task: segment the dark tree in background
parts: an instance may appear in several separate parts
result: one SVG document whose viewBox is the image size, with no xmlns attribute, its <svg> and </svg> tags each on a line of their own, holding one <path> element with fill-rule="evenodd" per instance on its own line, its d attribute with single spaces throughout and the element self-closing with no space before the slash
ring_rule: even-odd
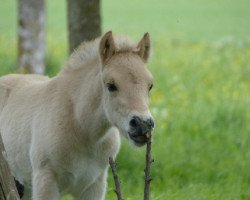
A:
<svg viewBox="0 0 250 200">
<path fill-rule="evenodd" d="M 19 21 L 18 28 L 18 69 L 25 72 L 29 73 L 33 73 L 42 74 L 45 72 L 45 63 L 44 65 L 45 54 L 45 0 L 18 0 L 18 23 Z"/>
<path fill-rule="evenodd" d="M 69 42 L 69 48 L 70 54 L 81 42 L 93 39 L 101 35 L 101 26 L 100 5 L 100 0 L 67 0 L 68 16 L 68 20 Z"/>
</svg>

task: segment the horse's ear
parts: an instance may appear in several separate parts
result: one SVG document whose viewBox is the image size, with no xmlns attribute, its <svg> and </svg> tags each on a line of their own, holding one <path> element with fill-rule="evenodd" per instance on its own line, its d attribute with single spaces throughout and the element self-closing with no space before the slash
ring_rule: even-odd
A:
<svg viewBox="0 0 250 200">
<path fill-rule="evenodd" d="M 112 31 L 108 31 L 110 32 L 105 33 L 103 37 L 101 39 L 99 49 L 100 56 L 102 63 L 103 64 L 107 63 L 107 61 L 115 54 L 116 48 L 115 50 L 115 45 L 112 33 Z"/>
<path fill-rule="evenodd" d="M 142 58 L 145 63 L 148 61 L 150 54 L 150 40 L 149 33 L 145 33 L 143 37 L 140 42 L 139 42 L 137 47 L 138 51 L 138 53 L 137 51 L 138 55 Z"/>
</svg>

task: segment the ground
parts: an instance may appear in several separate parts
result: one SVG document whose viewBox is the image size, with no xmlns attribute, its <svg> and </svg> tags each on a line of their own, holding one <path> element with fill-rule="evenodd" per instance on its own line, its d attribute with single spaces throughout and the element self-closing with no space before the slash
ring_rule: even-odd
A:
<svg viewBox="0 0 250 200">
<path fill-rule="evenodd" d="M 196 0 L 184 1 L 158 0 L 154 2 L 147 0 L 119 1 L 103 0 L 102 4 L 103 22 L 104 31 L 113 30 L 114 33 L 122 33 L 130 36 L 135 39 L 139 39 L 144 32 L 150 32 L 153 43 L 153 53 L 149 67 L 154 76 L 154 87 L 151 94 L 151 107 L 156 123 L 152 150 L 155 161 L 152 167 L 152 180 L 151 200 L 211 200 L 224 199 L 228 200 L 239 199 L 245 200 L 250 199 L 250 78 L 250 4 L 248 0 L 229 1 L 225 0 L 214 1 L 206 0 L 202 1 Z M 67 57 L 65 1 L 55 0 L 47 2 L 48 10 L 47 59 L 48 65 L 47 74 L 51 76 L 55 75 Z M 143 187 L 143 176 L 145 149 L 137 149 L 127 144 L 124 139 L 122 148 L 117 160 L 118 164 L 118 172 L 122 181 L 122 190 L 126 200 L 133 200 L 142 199 Z M 15 72 L 16 60 L 16 1 L 1 1 L 0 14 L 0 75 Z M 109 176 L 109 185 L 106 199 L 115 200 L 114 188 L 112 176 Z M 71 199 L 65 196 L 64 200 Z"/>
</svg>

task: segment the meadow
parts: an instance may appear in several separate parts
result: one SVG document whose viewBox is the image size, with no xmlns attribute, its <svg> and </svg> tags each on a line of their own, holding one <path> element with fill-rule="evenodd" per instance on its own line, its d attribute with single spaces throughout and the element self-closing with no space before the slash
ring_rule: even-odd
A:
<svg viewBox="0 0 250 200">
<path fill-rule="evenodd" d="M 152 152 L 155 161 L 152 166 L 152 177 L 151 200 L 250 200 L 250 25 L 250 4 L 248 0 L 229 1 L 225 0 L 213 1 L 206 0 L 202 1 L 197 0 L 183 1 L 160 0 L 153 2 L 148 0 L 118 1 L 104 0 L 102 4 L 103 24 L 103 31 L 112 29 L 116 33 L 126 34 L 135 39 L 139 39 L 144 32 L 150 32 L 153 44 L 153 52 L 149 67 L 154 76 L 154 87 L 151 94 L 151 109 L 156 122 Z M 66 6 L 63 0 L 47 1 L 47 75 L 52 76 L 56 74 L 67 58 Z M 118 172 L 122 181 L 122 191 L 126 200 L 135 200 L 142 199 L 145 152 L 145 148 L 138 149 L 130 145 L 123 139 L 122 147 L 117 159 L 118 165 Z M 16 60 L 16 26 L 17 22 L 16 1 L 12 0 L 8 1 L 1 0 L 0 13 L 0 75 L 15 72 Z M 111 173 L 108 180 L 108 190 L 106 199 L 115 200 L 114 187 Z M 72 197 L 65 197 L 64 200 L 68 200 Z"/>
</svg>

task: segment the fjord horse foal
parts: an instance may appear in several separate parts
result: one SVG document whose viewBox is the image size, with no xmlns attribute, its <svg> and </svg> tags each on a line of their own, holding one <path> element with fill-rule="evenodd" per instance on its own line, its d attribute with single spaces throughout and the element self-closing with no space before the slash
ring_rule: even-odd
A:
<svg viewBox="0 0 250 200">
<path fill-rule="evenodd" d="M 113 37 L 112 32 L 107 32 L 102 38 L 83 44 L 73 53 L 64 67 L 57 76 L 52 78 L 36 75 L 8 75 L 0 78 L 0 130 L 6 150 L 10 167 L 15 178 L 25 186 L 23 199 L 44 200 L 58 200 L 64 194 L 69 193 L 73 195 L 76 200 L 103 200 L 105 195 L 108 163 L 110 156 L 115 157 L 118 152 L 120 144 L 120 133 L 135 145 L 140 146 L 144 145 L 148 140 L 146 134 L 152 130 L 154 125 L 149 108 L 149 91 L 152 87 L 152 77 L 149 71 L 145 66 L 148 60 L 150 51 L 150 40 L 147 32 L 139 43 L 132 42 L 125 37 L 119 36 Z"/>
</svg>

